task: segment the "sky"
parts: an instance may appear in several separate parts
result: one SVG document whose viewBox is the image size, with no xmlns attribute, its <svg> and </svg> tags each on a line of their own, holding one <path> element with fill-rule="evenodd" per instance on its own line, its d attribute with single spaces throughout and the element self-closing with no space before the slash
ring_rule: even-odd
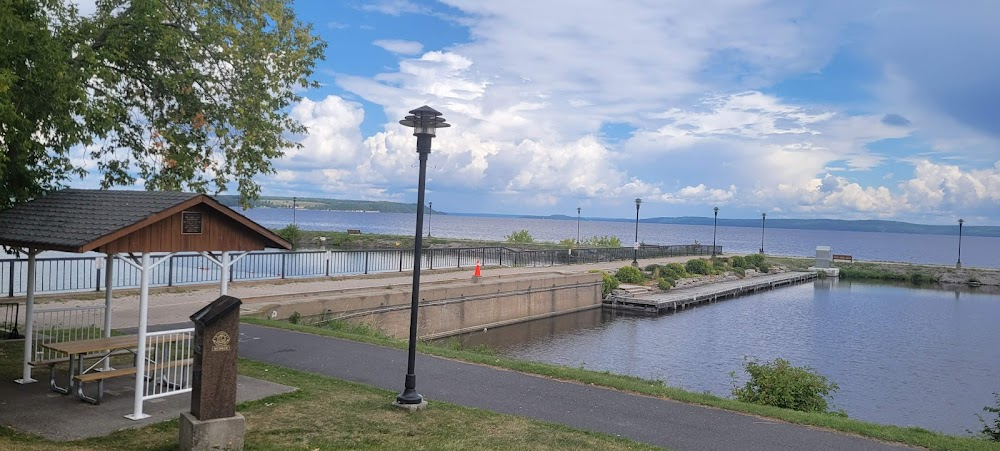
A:
<svg viewBox="0 0 1000 451">
<path fill-rule="evenodd" d="M 640 217 L 710 216 L 717 206 L 720 218 L 811 218 L 891 220 L 935 224 L 999 225 L 1000 221 L 1000 31 L 1000 2 L 971 0 L 951 2 L 912 0 L 765 1 L 761 0 L 504 0 L 339 1 L 297 0 L 292 7 L 330 45 L 315 74 L 320 87 L 307 90 L 290 114 L 309 128 L 309 134 L 295 138 L 304 145 L 273 162 L 277 174 L 257 178 L 264 195 L 416 202 L 418 163 L 413 131 L 397 123 L 411 110 L 426 105 L 440 111 L 452 127 L 438 130 L 428 162 L 426 197 L 438 212 L 556 215 L 627 218 L 636 216 L 634 199 L 642 198 Z M 97 184 L 94 177 L 76 183 L 80 187 Z"/>
</svg>

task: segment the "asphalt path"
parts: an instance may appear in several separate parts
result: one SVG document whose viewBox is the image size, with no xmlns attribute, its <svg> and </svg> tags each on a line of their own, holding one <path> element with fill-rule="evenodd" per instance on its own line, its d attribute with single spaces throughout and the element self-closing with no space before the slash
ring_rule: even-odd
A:
<svg viewBox="0 0 1000 451">
<path fill-rule="evenodd" d="M 628 438 L 636 441 L 683 451 L 764 450 L 877 450 L 898 451 L 907 447 L 840 433 L 711 408 L 580 384 L 418 354 L 416 361 L 417 391 L 428 400 L 430 409 L 438 401 L 510 414 Z M 245 324 L 241 324 L 239 351 L 241 357 L 401 392 L 406 371 L 407 356 L 405 351 L 315 335 Z"/>
</svg>

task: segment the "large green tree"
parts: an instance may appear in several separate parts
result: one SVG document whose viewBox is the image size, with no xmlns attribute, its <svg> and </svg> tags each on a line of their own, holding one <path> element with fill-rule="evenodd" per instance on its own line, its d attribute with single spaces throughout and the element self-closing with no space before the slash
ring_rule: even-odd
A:
<svg viewBox="0 0 1000 451">
<path fill-rule="evenodd" d="M 64 185 L 70 180 L 96 170 L 103 186 L 130 185 L 142 180 L 147 189 L 208 191 L 219 192 L 234 184 L 244 202 L 260 193 L 254 176 L 273 172 L 270 160 L 299 145 L 293 138 L 306 130 L 288 115 L 290 106 L 300 99 L 298 92 L 315 84 L 311 77 L 317 60 L 322 58 L 325 45 L 307 26 L 296 19 L 287 0 L 98 0 L 96 14 L 81 17 L 72 3 L 56 0 L 0 0 L 0 210 Z"/>
</svg>

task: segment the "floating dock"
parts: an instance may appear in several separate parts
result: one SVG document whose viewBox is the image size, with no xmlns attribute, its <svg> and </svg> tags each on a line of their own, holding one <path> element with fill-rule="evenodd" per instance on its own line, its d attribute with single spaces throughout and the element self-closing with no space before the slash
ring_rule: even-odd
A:
<svg viewBox="0 0 1000 451">
<path fill-rule="evenodd" d="M 788 272 L 777 274 L 770 274 L 744 279 L 709 284 L 695 287 L 674 289 L 664 292 L 645 294 L 632 296 L 628 295 L 611 295 L 602 301 L 605 308 L 651 313 L 658 313 L 675 312 L 692 306 L 714 302 L 757 292 L 800 283 L 817 278 L 816 272 Z"/>
</svg>

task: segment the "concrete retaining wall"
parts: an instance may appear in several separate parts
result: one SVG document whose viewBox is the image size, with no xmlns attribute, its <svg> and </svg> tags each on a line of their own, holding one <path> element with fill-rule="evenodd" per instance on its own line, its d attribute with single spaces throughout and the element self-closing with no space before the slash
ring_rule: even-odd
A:
<svg viewBox="0 0 1000 451">
<path fill-rule="evenodd" d="M 503 277 L 484 277 L 478 282 L 467 280 L 421 284 L 418 334 L 420 338 L 436 338 L 594 308 L 601 307 L 601 275 L 596 273 L 565 273 L 552 272 Z M 361 289 L 303 293 L 294 296 L 244 299 L 245 314 L 256 314 L 274 319 L 286 319 L 297 313 L 303 318 L 319 320 L 341 318 L 366 324 L 388 335 L 400 338 L 408 337 L 411 296 L 410 286 L 387 286 L 382 289 Z"/>
</svg>

